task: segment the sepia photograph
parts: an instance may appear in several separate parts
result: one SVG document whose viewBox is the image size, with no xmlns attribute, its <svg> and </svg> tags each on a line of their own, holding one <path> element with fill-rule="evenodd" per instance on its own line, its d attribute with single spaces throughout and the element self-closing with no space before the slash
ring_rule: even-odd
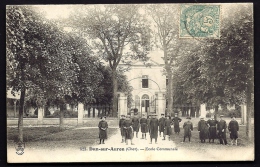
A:
<svg viewBox="0 0 260 167">
<path fill-rule="evenodd" d="M 254 34 L 253 3 L 166 3 L 150 4 L 73 4 L 10 5 L 6 5 L 6 99 L 7 163 L 82 162 L 179 162 L 202 161 L 255 161 L 254 86 Z"/>
</svg>

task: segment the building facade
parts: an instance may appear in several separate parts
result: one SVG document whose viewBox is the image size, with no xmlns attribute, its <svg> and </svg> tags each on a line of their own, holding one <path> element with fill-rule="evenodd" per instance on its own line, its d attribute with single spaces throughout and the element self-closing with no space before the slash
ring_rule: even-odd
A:
<svg viewBox="0 0 260 167">
<path fill-rule="evenodd" d="M 132 106 L 128 106 L 128 112 L 136 109 L 139 115 L 146 114 L 144 115 L 155 114 L 160 115 L 161 113 L 165 113 L 166 102 L 165 101 L 165 96 L 167 80 L 166 76 L 164 74 L 164 63 L 162 58 L 157 55 L 153 55 L 155 56 L 150 57 L 150 60 L 146 62 L 138 61 L 133 62 L 129 70 L 125 72 L 127 78 L 130 85 L 133 89 L 132 93 L 133 97 L 133 101 L 131 105 Z M 124 64 L 118 65 L 124 67 Z"/>
</svg>

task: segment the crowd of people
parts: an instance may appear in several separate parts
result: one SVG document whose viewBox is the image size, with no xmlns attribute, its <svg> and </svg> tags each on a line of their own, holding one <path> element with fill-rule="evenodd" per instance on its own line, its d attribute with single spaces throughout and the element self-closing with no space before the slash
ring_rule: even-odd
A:
<svg viewBox="0 0 260 167">
<path fill-rule="evenodd" d="M 226 137 L 227 130 L 227 128 L 230 134 L 231 144 L 232 145 L 237 145 L 237 141 L 239 128 L 238 122 L 235 119 L 235 115 L 231 116 L 231 120 L 228 125 L 228 127 L 226 122 L 223 118 L 223 115 L 220 115 L 220 119 L 219 121 L 214 119 L 214 116 L 210 117 L 212 118 L 206 121 L 205 122 L 204 117 L 201 117 L 199 122 L 198 123 L 198 127 L 199 135 L 201 142 L 201 143 L 205 143 L 205 141 L 208 137 L 210 143 L 212 139 L 213 144 L 214 143 L 214 139 L 219 139 L 219 143 L 222 144 L 227 145 L 227 135 Z"/>
<path fill-rule="evenodd" d="M 133 140 L 134 135 L 137 139 L 138 137 L 139 129 L 141 129 L 142 136 L 141 139 L 147 139 L 147 133 L 150 137 L 150 144 L 152 144 L 154 138 L 154 142 L 157 143 L 158 135 L 161 137 L 163 134 L 163 140 L 171 140 L 170 138 L 173 132 L 178 136 L 180 132 L 180 123 L 183 119 L 179 118 L 176 112 L 175 115 L 172 119 L 169 115 L 164 116 L 164 114 L 161 114 L 161 118 L 157 119 L 157 115 L 153 114 L 146 117 L 146 115 L 142 115 L 142 118 L 139 118 L 136 114 L 132 119 L 130 115 L 121 115 L 121 118 L 119 122 L 119 126 L 121 134 L 122 139 L 121 143 L 126 143 L 127 146 L 129 141 L 134 145 Z M 198 126 L 199 136 L 201 143 L 205 143 L 207 138 L 209 140 L 209 144 L 212 140 L 213 144 L 215 139 L 218 139 L 220 144 L 227 144 L 227 140 L 226 133 L 228 128 L 229 134 L 230 132 L 231 145 L 237 145 L 238 132 L 239 128 L 238 122 L 235 120 L 235 116 L 232 116 L 228 126 L 225 120 L 223 120 L 223 115 L 221 115 L 219 120 L 215 120 L 213 115 L 209 120 L 205 121 L 204 117 L 200 117 L 200 121 L 198 122 Z M 187 121 L 183 123 L 184 135 L 182 143 L 186 141 L 186 137 L 190 143 L 193 129 L 193 124 L 191 121 L 191 117 L 187 117 Z M 104 115 L 98 125 L 99 129 L 99 133 L 100 143 L 104 144 L 104 140 L 107 139 L 107 131 L 108 125 L 106 121 L 105 122 L 106 117 Z"/>
</svg>

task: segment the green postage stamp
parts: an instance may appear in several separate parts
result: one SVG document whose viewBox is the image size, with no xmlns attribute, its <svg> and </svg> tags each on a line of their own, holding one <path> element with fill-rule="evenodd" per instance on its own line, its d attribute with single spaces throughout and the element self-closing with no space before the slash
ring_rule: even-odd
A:
<svg viewBox="0 0 260 167">
<path fill-rule="evenodd" d="M 214 5 L 206 4 L 202 5 L 194 4 L 182 4 L 184 5 L 180 5 L 180 21 L 179 36 L 182 38 L 190 38 L 194 37 L 198 38 L 219 38 L 220 36 L 220 10 L 221 6 L 219 5 Z"/>
</svg>

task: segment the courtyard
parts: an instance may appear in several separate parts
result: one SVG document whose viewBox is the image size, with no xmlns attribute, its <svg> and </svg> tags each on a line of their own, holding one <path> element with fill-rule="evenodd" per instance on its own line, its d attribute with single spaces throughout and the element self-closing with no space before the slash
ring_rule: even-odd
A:
<svg viewBox="0 0 260 167">
<path fill-rule="evenodd" d="M 245 132 L 246 129 L 244 125 L 240 125 L 239 137 L 238 142 L 238 146 L 231 146 L 229 137 L 227 134 L 228 145 L 220 145 L 218 139 L 213 143 L 200 143 L 199 136 L 196 125 L 198 120 L 196 118 L 191 120 L 193 121 L 195 127 L 192 133 L 191 143 L 187 142 L 181 143 L 183 139 L 183 127 L 179 135 L 173 134 L 170 141 L 165 140 L 161 137 L 158 138 L 158 144 L 153 143 L 149 145 L 149 136 L 147 133 L 147 140 L 143 139 L 140 139 L 141 133 L 139 131 L 139 138 L 134 137 L 133 140 L 134 145 L 126 145 L 125 143 L 121 143 L 121 138 L 119 128 L 116 126 L 119 120 L 113 120 L 112 126 L 108 128 L 108 138 L 105 142 L 105 144 L 99 144 L 98 132 L 98 128 L 94 126 L 90 127 L 84 126 L 68 126 L 62 131 L 60 131 L 58 126 L 36 126 L 32 127 L 28 126 L 24 127 L 24 137 L 25 147 L 23 155 L 17 155 L 15 149 L 18 130 L 14 125 L 7 128 L 7 135 L 8 157 L 9 157 L 16 162 L 23 162 L 27 161 L 34 162 L 97 162 L 136 161 L 206 161 L 253 160 L 254 158 L 254 140 L 248 142 Z M 128 157 L 131 156 L 135 156 L 135 160 Z M 95 123 L 99 123 L 97 119 Z M 111 152 L 111 156 L 107 156 Z M 95 124 L 93 120 L 92 125 Z"/>
</svg>

